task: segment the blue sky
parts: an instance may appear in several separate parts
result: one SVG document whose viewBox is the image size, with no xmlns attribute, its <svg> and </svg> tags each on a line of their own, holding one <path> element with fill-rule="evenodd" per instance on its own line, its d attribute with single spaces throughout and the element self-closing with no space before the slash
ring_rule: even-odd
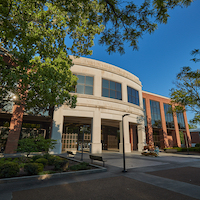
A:
<svg viewBox="0 0 200 200">
<path fill-rule="evenodd" d="M 105 51 L 105 46 L 100 46 L 98 43 L 98 37 L 95 41 L 95 45 L 92 49 L 93 51 L 93 55 L 87 57 L 115 65 L 132 73 L 138 77 L 142 83 L 144 89 L 142 90 L 169 97 L 170 88 L 174 87 L 173 82 L 175 79 L 177 74 L 183 66 L 190 66 L 193 70 L 200 68 L 198 63 L 196 64 L 189 60 L 193 57 L 190 54 L 192 50 L 200 48 L 200 10 L 199 12 L 200 5 L 200 1 L 196 0 L 188 8 L 182 8 L 178 7 L 170 11 L 170 17 L 167 24 L 158 24 L 158 29 L 151 35 L 147 34 L 143 36 L 143 38 L 139 40 L 139 51 L 133 51 L 130 47 L 126 47 L 126 52 L 123 56 L 117 53 L 110 55 Z M 187 111 L 188 120 L 192 118 L 193 114 Z"/>
</svg>

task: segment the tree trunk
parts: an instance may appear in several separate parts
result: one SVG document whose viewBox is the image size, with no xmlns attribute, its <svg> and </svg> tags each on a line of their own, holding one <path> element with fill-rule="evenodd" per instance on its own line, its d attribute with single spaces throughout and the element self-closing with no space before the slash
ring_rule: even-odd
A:
<svg viewBox="0 0 200 200">
<path fill-rule="evenodd" d="M 5 153 L 8 154 L 16 153 L 16 150 L 18 146 L 18 143 L 21 130 L 22 123 L 23 119 L 24 109 L 25 108 L 23 104 L 19 104 L 21 105 L 15 105 L 14 104 L 12 117 L 10 123 L 10 127 L 8 136 L 5 151 Z"/>
</svg>

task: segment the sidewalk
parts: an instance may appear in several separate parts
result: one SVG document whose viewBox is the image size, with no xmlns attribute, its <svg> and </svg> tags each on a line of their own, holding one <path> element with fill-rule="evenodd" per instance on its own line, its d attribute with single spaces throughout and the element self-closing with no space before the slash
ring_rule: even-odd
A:
<svg viewBox="0 0 200 200">
<path fill-rule="evenodd" d="M 126 153 L 126 163 L 127 173 L 122 173 L 123 165 L 123 155 L 117 152 L 103 152 L 102 155 L 106 161 L 105 166 L 107 168 L 107 172 L 92 174 L 76 175 L 52 180 L 30 181 L 23 181 L 19 183 L 14 183 L 0 184 L 0 199 L 4 200 L 42 199 L 55 200 L 72 199 L 134 199 L 138 200 L 142 199 L 146 200 L 157 199 L 161 200 L 170 199 L 190 200 L 191 199 L 200 199 L 200 156 L 194 155 L 184 155 L 164 153 L 160 153 L 160 157 L 147 157 L 143 156 L 138 152 Z M 83 157 L 84 161 L 90 162 L 88 153 L 84 153 Z M 74 157 L 80 160 L 82 154 L 78 153 Z M 94 164 L 102 165 L 102 163 L 94 160 Z"/>
</svg>

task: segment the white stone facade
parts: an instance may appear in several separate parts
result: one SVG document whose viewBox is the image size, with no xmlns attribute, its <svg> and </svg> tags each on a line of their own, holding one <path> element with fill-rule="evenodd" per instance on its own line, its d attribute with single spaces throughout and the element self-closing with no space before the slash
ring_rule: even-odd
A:
<svg viewBox="0 0 200 200">
<path fill-rule="evenodd" d="M 101 129 L 102 121 L 107 121 L 109 124 L 109 119 L 119 124 L 120 130 L 120 136 L 119 151 L 122 152 L 122 128 L 121 130 L 122 115 L 129 114 L 128 116 L 124 117 L 124 130 L 125 152 L 131 152 L 131 148 L 129 128 L 129 123 L 137 125 L 138 137 L 138 151 L 141 151 L 146 142 L 146 138 L 145 133 L 143 108 L 142 87 L 141 83 L 138 78 L 134 75 L 118 67 L 102 62 L 86 58 L 79 58 L 75 59 L 73 58 L 74 65 L 70 70 L 75 74 L 80 75 L 89 76 L 93 77 L 93 95 L 81 94 L 75 93 L 77 96 L 77 101 L 76 108 L 72 109 L 65 105 L 62 106 L 54 112 L 54 120 L 52 134 L 52 139 L 56 139 L 57 143 L 56 147 L 53 151 L 53 153 L 61 153 L 62 149 L 62 142 L 61 142 L 63 130 L 64 117 L 72 117 L 75 119 L 88 119 L 91 123 L 91 153 L 102 153 L 101 133 Z M 114 99 L 106 97 L 102 97 L 102 79 L 105 79 L 120 83 L 121 83 L 122 96 L 122 100 Z M 128 86 L 138 91 L 139 95 L 139 106 L 128 102 L 127 93 L 127 86 Z"/>
</svg>

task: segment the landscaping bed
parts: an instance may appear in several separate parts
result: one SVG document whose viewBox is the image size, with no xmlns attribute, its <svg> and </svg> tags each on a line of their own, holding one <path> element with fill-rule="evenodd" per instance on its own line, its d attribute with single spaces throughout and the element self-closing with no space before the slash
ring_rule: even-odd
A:
<svg viewBox="0 0 200 200">
<path fill-rule="evenodd" d="M 0 158 L 0 179 L 15 177 L 19 177 L 35 175 L 41 175 L 58 173 L 82 170 L 94 169 L 95 167 L 92 166 L 85 162 L 80 163 L 80 162 L 73 161 L 69 159 L 58 156 L 47 154 L 43 154 L 45 155 L 36 155 L 31 157 L 27 157 L 23 156 L 14 158 Z"/>
</svg>

